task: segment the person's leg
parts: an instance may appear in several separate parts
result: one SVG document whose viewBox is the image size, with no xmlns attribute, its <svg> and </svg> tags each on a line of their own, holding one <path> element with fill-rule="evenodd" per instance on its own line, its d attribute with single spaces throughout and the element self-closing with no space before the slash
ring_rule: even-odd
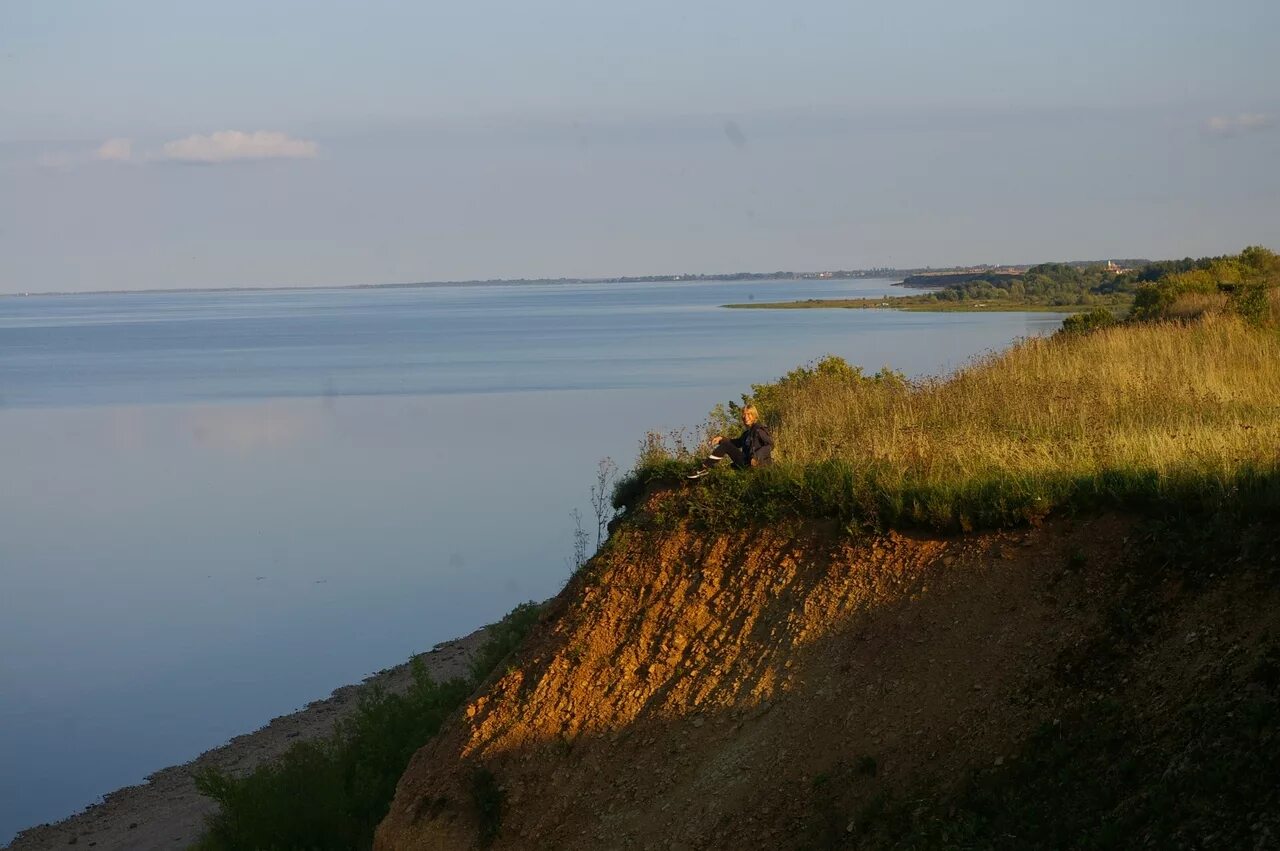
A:
<svg viewBox="0 0 1280 851">
<path fill-rule="evenodd" d="M 728 440 L 722 439 L 713 447 L 710 458 L 718 460 L 728 457 L 735 468 L 741 468 L 746 466 L 746 459 L 741 449 Z"/>
<path fill-rule="evenodd" d="M 708 457 L 703 460 L 701 467 L 689 474 L 686 478 L 697 479 L 709 474 L 712 467 L 726 458 L 730 459 L 734 468 L 743 468 L 747 466 L 745 457 L 741 449 L 726 439 L 716 443 Z"/>
</svg>

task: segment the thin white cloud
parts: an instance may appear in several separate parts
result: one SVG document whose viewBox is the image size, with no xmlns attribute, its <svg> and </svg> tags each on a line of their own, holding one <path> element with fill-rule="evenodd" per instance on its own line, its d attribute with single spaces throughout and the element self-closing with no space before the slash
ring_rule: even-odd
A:
<svg viewBox="0 0 1280 851">
<path fill-rule="evenodd" d="M 310 159 L 318 156 L 319 148 L 317 142 L 293 138 L 282 132 L 260 131 L 250 133 L 228 130 L 206 135 L 195 135 L 165 143 L 159 148 L 135 153 L 131 138 L 110 138 L 94 149 L 49 151 L 38 155 L 37 164 L 45 169 L 66 170 L 97 162 L 133 163 L 166 162 L 209 164 L 268 159 Z"/>
<path fill-rule="evenodd" d="M 1262 113 L 1242 113 L 1232 116 L 1216 116 L 1209 118 L 1205 125 L 1206 132 L 1218 136 L 1234 136 L 1268 129 L 1276 125 L 1273 116 Z"/>
<path fill-rule="evenodd" d="M 113 138 L 102 143 L 94 153 L 93 158 L 98 161 L 127 162 L 132 159 L 132 144 L 130 139 L 124 138 Z"/>
<path fill-rule="evenodd" d="M 193 135 L 186 138 L 165 143 L 158 159 L 184 163 L 214 164 L 238 161 L 272 159 L 309 159 L 318 156 L 318 144 L 313 141 L 292 138 L 281 132 L 258 131 L 251 133 L 229 130 L 206 135 Z"/>
</svg>

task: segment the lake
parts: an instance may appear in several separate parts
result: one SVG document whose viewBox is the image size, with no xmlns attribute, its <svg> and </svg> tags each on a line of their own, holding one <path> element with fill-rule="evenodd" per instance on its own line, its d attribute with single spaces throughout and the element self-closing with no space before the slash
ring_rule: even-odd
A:
<svg viewBox="0 0 1280 851">
<path fill-rule="evenodd" d="M 568 578 L 575 507 L 593 527 L 587 494 L 601 457 L 628 468 L 646 430 L 698 425 L 710 408 L 815 357 L 835 353 L 872 371 L 886 364 L 914 375 L 952 370 L 976 354 L 1058 327 L 1061 317 L 1042 313 L 940 314 L 842 310 L 723 310 L 725 302 L 902 294 L 886 280 L 761 282 L 475 285 L 385 289 L 105 294 L 0 298 L 0 672 L 0 843 L 25 826 L 64 817 L 119 786 L 131 784 L 369 674 L 499 617 L 518 602 L 552 596 Z"/>
</svg>

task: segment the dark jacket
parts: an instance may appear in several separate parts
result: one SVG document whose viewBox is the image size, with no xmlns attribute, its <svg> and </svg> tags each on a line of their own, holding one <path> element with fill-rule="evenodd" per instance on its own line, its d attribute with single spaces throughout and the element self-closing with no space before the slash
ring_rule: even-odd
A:
<svg viewBox="0 0 1280 851">
<path fill-rule="evenodd" d="M 748 466 L 753 462 L 757 466 L 766 466 L 771 464 L 771 454 L 774 444 L 774 440 L 767 427 L 759 422 L 747 428 L 738 438 L 732 440 L 733 444 L 742 450 Z"/>
</svg>

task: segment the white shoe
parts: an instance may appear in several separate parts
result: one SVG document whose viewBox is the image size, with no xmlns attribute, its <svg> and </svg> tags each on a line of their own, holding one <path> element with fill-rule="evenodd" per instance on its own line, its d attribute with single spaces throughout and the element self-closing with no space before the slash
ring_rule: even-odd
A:
<svg viewBox="0 0 1280 851">
<path fill-rule="evenodd" d="M 687 479 L 698 479 L 707 475 L 710 473 L 710 469 L 703 467 L 687 475 Z"/>
</svg>

